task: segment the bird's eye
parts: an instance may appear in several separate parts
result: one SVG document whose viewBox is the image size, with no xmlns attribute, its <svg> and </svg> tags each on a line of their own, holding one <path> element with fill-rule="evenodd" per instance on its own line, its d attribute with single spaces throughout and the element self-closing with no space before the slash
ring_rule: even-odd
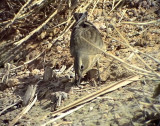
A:
<svg viewBox="0 0 160 126">
<path fill-rule="evenodd" d="M 84 68 L 83 64 L 82 66 L 81 64 L 81 70 L 85 69 Z"/>
</svg>

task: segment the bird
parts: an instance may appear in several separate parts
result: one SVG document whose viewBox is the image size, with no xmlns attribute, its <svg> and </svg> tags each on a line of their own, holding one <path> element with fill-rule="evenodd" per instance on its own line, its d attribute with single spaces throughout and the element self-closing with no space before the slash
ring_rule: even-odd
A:
<svg viewBox="0 0 160 126">
<path fill-rule="evenodd" d="M 86 12 L 83 13 L 74 13 L 74 17 L 76 21 L 73 26 L 72 29 L 70 40 L 70 52 L 71 54 L 74 58 L 74 62 L 75 78 L 75 82 L 78 86 L 81 82 L 81 80 L 89 70 L 90 70 L 96 65 L 99 72 L 99 60 L 100 56 L 103 52 L 100 50 L 96 48 L 99 48 L 105 50 L 105 46 L 100 33 L 96 27 L 90 22 L 87 19 L 88 13 Z M 98 75 L 99 77 L 100 79 L 100 75 Z"/>
</svg>

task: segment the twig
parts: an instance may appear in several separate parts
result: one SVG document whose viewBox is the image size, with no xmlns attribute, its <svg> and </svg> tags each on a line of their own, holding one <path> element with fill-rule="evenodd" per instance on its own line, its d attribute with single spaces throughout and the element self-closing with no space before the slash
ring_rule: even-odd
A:
<svg viewBox="0 0 160 126">
<path fill-rule="evenodd" d="M 147 22 L 120 22 L 123 24 L 127 24 L 140 25 L 146 25 L 160 22 L 160 19 L 156 20 L 155 20 Z"/>
<path fill-rule="evenodd" d="M 160 61 L 157 59 L 147 54 L 142 52 L 143 51 L 139 51 L 137 48 L 133 53 L 139 53 L 144 55 L 152 59 L 156 62 L 160 64 Z M 107 36 L 125 45 L 126 47 L 127 45 L 127 44 L 121 41 L 116 38 L 109 35 Z"/>
<path fill-rule="evenodd" d="M 11 64 L 7 63 L 5 65 L 5 70 L 6 70 L 5 74 L 2 78 L 2 83 L 7 84 L 8 82 L 9 77 L 11 68 Z"/>
<path fill-rule="evenodd" d="M 157 59 L 149 55 L 138 50 L 138 53 L 142 54 L 152 59 L 156 62 L 160 64 L 160 60 Z"/>
<path fill-rule="evenodd" d="M 120 20 L 119 18 L 119 23 L 120 23 L 124 16 L 127 10 L 123 10 L 121 16 Z"/>
<path fill-rule="evenodd" d="M 79 106 L 71 110 L 61 114 L 61 115 L 55 118 L 54 118 L 47 122 L 41 125 L 41 126 L 45 126 L 53 122 L 66 116 L 78 110 L 83 107 L 84 107 L 85 103 L 84 105 Z"/>
<path fill-rule="evenodd" d="M 65 73 L 69 73 L 73 67 L 73 65 L 71 65 L 65 72 Z"/>
<path fill-rule="evenodd" d="M 141 104 L 145 106 L 150 107 L 154 105 L 156 107 L 160 108 L 160 104 L 156 104 L 143 102 L 138 102 Z"/>
<path fill-rule="evenodd" d="M 37 95 L 36 95 L 33 101 L 34 102 L 29 103 L 21 112 L 21 113 L 18 114 L 9 124 L 9 126 L 14 126 L 14 125 L 18 120 L 22 118 L 22 116 L 28 112 L 35 103 L 37 99 Z"/>
<path fill-rule="evenodd" d="M 20 17 L 20 15 L 24 8 L 29 4 L 31 0 L 28 0 L 21 8 L 17 14 L 16 14 L 12 20 L 10 20 L 10 22 L 3 28 L 6 29 L 7 28 L 14 23 L 15 20 L 19 17 Z"/>
<path fill-rule="evenodd" d="M 37 89 L 37 85 L 40 81 L 41 83 L 41 80 L 39 80 L 36 85 L 28 85 L 28 86 L 23 98 L 22 105 L 25 106 L 32 100 L 33 100 L 34 97 Z"/>
<path fill-rule="evenodd" d="M 69 30 L 73 25 L 75 22 L 74 20 L 70 25 L 71 26 L 66 26 L 62 32 L 61 31 L 61 35 L 60 35 L 56 38 L 53 40 L 53 43 L 59 39 L 59 38 L 63 37 L 64 34 L 69 31 Z M 85 10 L 91 3 L 93 1 L 91 0 L 88 2 L 89 3 L 85 5 L 84 3 L 85 6 L 82 8 L 81 7 L 83 4 L 78 8 L 77 9 L 76 11 L 79 11 L 81 9 Z M 69 18 L 67 22 L 69 22 L 71 18 Z M 67 29 L 67 27 L 68 27 L 68 28 Z"/>
<path fill-rule="evenodd" d="M 66 66 L 64 64 L 61 69 L 60 69 L 58 73 L 57 71 L 57 75 L 61 75 L 66 69 Z"/>
<path fill-rule="evenodd" d="M 108 14 L 110 14 L 121 2 L 122 1 L 124 0 L 119 0 L 119 1 L 111 10 Z"/>
<path fill-rule="evenodd" d="M 139 55 L 135 53 L 135 54 L 141 62 L 145 64 L 146 68 L 147 66 L 149 70 L 150 69 L 156 76 L 160 77 L 160 75 L 157 73 L 146 63 L 145 62 Z M 122 35 L 112 23 L 113 26 L 120 36 L 125 42 L 130 49 L 134 52 L 134 50 L 132 46 L 131 47 L 129 43 Z"/>
<path fill-rule="evenodd" d="M 153 75 L 146 73 L 138 71 L 136 71 L 132 69 L 128 68 L 130 67 L 123 66 L 124 68 L 131 72 L 142 75 L 147 76 L 153 76 L 154 77 L 156 75 Z"/>
<path fill-rule="evenodd" d="M 14 68 L 9 71 L 12 71 L 18 69 L 24 66 L 25 65 L 26 65 L 32 62 L 42 55 L 45 51 L 44 51 L 38 55 L 34 58 L 24 63 L 24 64 Z"/>
<path fill-rule="evenodd" d="M 59 36 L 53 40 L 52 44 L 56 42 L 54 41 L 56 41 L 60 38 L 63 37 L 66 32 L 71 28 L 75 21 L 73 21 L 69 27 L 65 30 L 63 30 Z M 51 48 L 51 47 L 50 46 L 50 48 Z"/>
<path fill-rule="evenodd" d="M 95 3 L 93 8 L 90 14 L 89 19 L 93 13 L 94 10 L 96 6 L 99 1 L 100 0 L 97 0 Z"/>
<path fill-rule="evenodd" d="M 127 66 L 131 67 L 142 72 L 149 73 L 147 74 L 155 75 L 155 74 L 151 72 L 138 67 L 131 65 L 130 64 L 125 62 L 121 59 L 111 54 L 106 52 L 100 48 L 97 47 L 93 44 L 87 40 L 83 37 L 81 35 L 81 38 L 85 40 L 85 41 L 91 45 L 104 53 L 104 54 L 113 58 L 126 65 Z M 159 74 L 159 76 L 160 76 L 160 75 Z"/>
<path fill-rule="evenodd" d="M 115 4 L 115 0 L 113 0 L 112 7 L 113 10 Z"/>
<path fill-rule="evenodd" d="M 9 106 L 8 106 L 1 111 L 0 110 L 0 115 L 1 115 L 8 109 L 20 103 L 22 100 L 20 100 L 15 103 Z"/>
<path fill-rule="evenodd" d="M 53 112 L 52 116 L 54 116 L 58 114 L 66 111 L 72 108 L 80 105 L 90 101 L 100 96 L 101 95 L 102 95 L 117 89 L 130 83 L 140 78 L 140 76 L 133 76 L 129 77 L 124 80 L 122 80 L 118 82 L 111 84 L 106 87 L 104 87 L 104 88 L 93 93 L 88 95 L 87 96 L 82 98 L 83 99 L 80 99 L 64 107 L 54 112 Z"/>
<path fill-rule="evenodd" d="M 151 102 L 146 96 L 145 100 L 146 98 L 146 101 L 150 103 L 152 107 L 156 112 L 160 114 L 160 112 L 158 108 L 156 108 L 158 107 L 154 105 L 156 104 L 151 103 Z M 159 106 L 160 108 L 160 105 Z"/>
<path fill-rule="evenodd" d="M 42 23 L 42 25 L 41 25 L 37 28 L 31 32 L 24 38 L 20 40 L 19 41 L 14 43 L 16 46 L 20 46 L 23 43 L 28 40 L 33 35 L 41 29 L 58 13 L 59 6 L 58 9 L 55 10 L 55 12 L 44 23 Z M 59 5 L 60 6 L 60 5 Z"/>
</svg>

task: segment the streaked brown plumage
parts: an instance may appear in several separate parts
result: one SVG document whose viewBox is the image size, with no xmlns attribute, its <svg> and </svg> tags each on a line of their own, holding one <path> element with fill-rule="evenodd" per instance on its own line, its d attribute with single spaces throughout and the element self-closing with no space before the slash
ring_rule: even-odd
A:
<svg viewBox="0 0 160 126">
<path fill-rule="evenodd" d="M 102 52 L 93 46 L 99 47 L 97 48 L 105 49 L 105 45 L 104 44 L 100 33 L 94 25 L 88 21 L 87 20 L 87 12 L 83 13 L 75 13 L 74 18 L 75 16 L 76 22 L 75 24 L 74 24 L 71 36 L 70 45 L 70 50 L 71 54 L 74 58 L 74 62 L 75 76 L 76 80 L 79 79 L 79 84 L 81 79 L 90 69 L 92 69 L 95 64 L 99 65 L 98 64 L 99 58 L 100 58 L 100 54 L 102 54 Z"/>
</svg>

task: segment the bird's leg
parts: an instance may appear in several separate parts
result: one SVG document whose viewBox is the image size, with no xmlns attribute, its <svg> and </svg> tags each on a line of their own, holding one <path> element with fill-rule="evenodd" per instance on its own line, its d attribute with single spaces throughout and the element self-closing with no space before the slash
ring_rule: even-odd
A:
<svg viewBox="0 0 160 126">
<path fill-rule="evenodd" d="M 78 80 L 76 71 L 75 73 L 75 80 L 74 84 L 77 85 L 77 80 Z"/>
<path fill-rule="evenodd" d="M 97 68 L 98 72 L 98 83 L 99 85 L 101 81 L 99 69 L 99 59 L 96 63 Z"/>
<path fill-rule="evenodd" d="M 74 84 L 77 86 L 79 86 L 81 82 L 81 77 L 77 75 L 76 71 L 75 74 L 75 80 Z"/>
<path fill-rule="evenodd" d="M 79 75 L 78 80 L 77 86 L 79 86 L 81 82 L 81 77 Z"/>
</svg>

